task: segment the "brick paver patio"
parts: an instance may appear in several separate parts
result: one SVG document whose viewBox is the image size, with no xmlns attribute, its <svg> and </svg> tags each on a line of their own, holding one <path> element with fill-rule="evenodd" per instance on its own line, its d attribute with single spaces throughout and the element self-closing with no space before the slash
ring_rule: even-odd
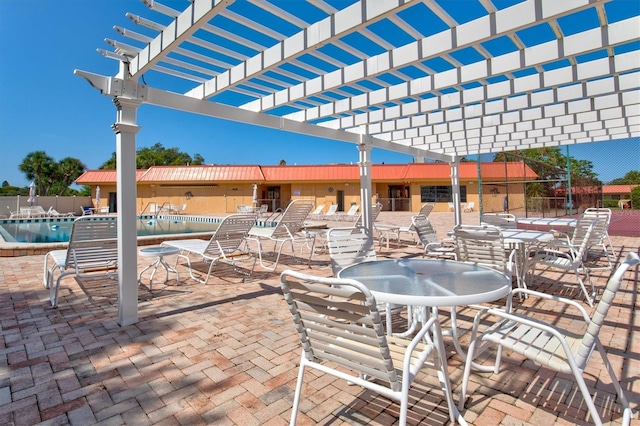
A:
<svg viewBox="0 0 640 426">
<path fill-rule="evenodd" d="M 117 325 L 117 283 L 107 278 L 78 279 L 69 276 L 62 282 L 59 309 L 50 309 L 47 290 L 42 285 L 42 255 L 0 258 L 0 424 L 86 424 L 288 425 L 300 351 L 290 318 L 278 286 L 279 271 L 289 268 L 327 276 L 331 274 L 326 253 L 314 256 L 311 269 L 286 257 L 276 272 L 264 272 L 258 265 L 252 279 L 245 281 L 229 267 L 220 267 L 206 286 L 189 279 L 184 266 L 179 266 L 182 284 L 177 286 L 173 274 L 166 284 L 154 282 L 152 293 L 143 285 L 139 291 L 139 323 L 124 327 Z M 463 414 L 469 423 L 479 425 L 588 424 L 586 408 L 570 377 L 557 375 L 519 358 L 505 358 L 500 374 L 473 373 L 469 387 L 471 397 Z M 398 405 L 382 397 L 316 372 L 307 372 L 298 424 L 363 424 L 386 425 L 397 423 Z M 640 319 L 637 313 L 639 276 L 637 268 L 628 273 L 612 308 L 601 337 L 634 410 L 633 423 L 639 425 L 640 381 Z M 439 425 L 448 423 L 447 409 L 432 370 L 424 369 L 410 403 L 409 424 Z M 596 353 L 586 374 L 589 386 L 597 392 L 596 403 L 605 423 L 620 424 L 620 406 Z M 573 276 L 545 272 L 530 286 L 570 297 L 581 297 Z M 462 360 L 449 341 L 445 341 L 456 402 L 462 375 Z M 640 237 L 612 237 L 618 259 L 630 251 L 639 252 Z M 419 256 L 421 251 L 410 243 L 379 252 L 384 257 Z M 452 225 L 452 214 L 431 213 L 432 220 L 441 238 Z M 410 213 L 382 213 L 379 222 L 409 224 Z M 601 290 L 608 277 L 608 272 L 596 271 L 592 279 Z M 462 325 L 471 320 L 475 312 L 469 308 L 459 311 Z M 550 321 L 569 313 L 540 311 Z M 477 223 L 477 213 L 464 213 L 464 223 Z M 140 257 L 140 269 L 153 259 Z"/>
</svg>

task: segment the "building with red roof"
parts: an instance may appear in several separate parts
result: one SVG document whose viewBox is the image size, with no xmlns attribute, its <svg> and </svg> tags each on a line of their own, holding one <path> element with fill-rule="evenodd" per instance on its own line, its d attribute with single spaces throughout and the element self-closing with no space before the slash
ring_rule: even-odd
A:
<svg viewBox="0 0 640 426">
<path fill-rule="evenodd" d="M 241 165 L 156 166 L 136 171 L 138 212 L 149 212 L 149 206 L 158 205 L 188 206 L 187 213 L 200 214 L 236 212 L 238 205 L 252 205 L 255 184 L 258 204 L 268 204 L 270 211 L 286 207 L 291 199 L 314 199 L 316 205 L 338 204 L 338 211 L 347 210 L 353 203 L 361 205 L 359 165 L 353 164 L 330 164 L 326 165 L 283 165 L 275 166 Z M 423 203 L 430 202 L 436 205 L 435 211 L 447 211 L 451 200 L 451 169 L 448 163 L 411 163 L 407 164 L 373 164 L 371 170 L 372 192 L 385 210 L 417 212 Z M 478 181 L 482 181 L 485 194 L 483 205 L 485 211 L 502 211 L 506 195 L 510 209 L 524 209 L 524 182 L 537 179 L 535 172 L 522 162 L 498 163 L 488 162 L 482 163 L 479 171 L 477 162 L 464 162 L 459 165 L 461 201 L 479 203 Z M 116 170 L 88 170 L 77 179 L 76 184 L 94 187 L 101 186 L 101 197 L 107 198 L 112 212 L 117 211 L 116 201 Z"/>
</svg>

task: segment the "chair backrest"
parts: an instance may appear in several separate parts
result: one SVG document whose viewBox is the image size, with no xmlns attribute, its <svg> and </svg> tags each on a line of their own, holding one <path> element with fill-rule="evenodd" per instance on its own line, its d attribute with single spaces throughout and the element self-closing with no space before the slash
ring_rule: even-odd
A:
<svg viewBox="0 0 640 426">
<path fill-rule="evenodd" d="M 274 238 L 283 238 L 292 237 L 297 233 L 301 231 L 304 226 L 305 221 L 309 215 L 314 205 L 314 200 L 297 199 L 290 202 L 290 203 L 279 219 L 277 224 L 271 236 Z"/>
<path fill-rule="evenodd" d="M 301 342 L 304 355 L 310 361 L 329 361 L 354 372 L 382 380 L 388 383 L 390 388 L 396 392 L 401 389 L 401 382 L 394 366 L 382 321 L 374 297 L 364 285 L 357 281 L 349 279 L 325 278 L 311 276 L 288 270 L 282 273 L 280 281 L 285 300 L 292 315 L 297 334 Z"/>
<path fill-rule="evenodd" d="M 378 259 L 375 249 L 374 241 L 368 229 L 361 226 L 354 227 L 332 228 L 327 232 L 327 244 L 331 261 L 331 265 L 334 276 L 343 268 L 354 264 Z"/>
<path fill-rule="evenodd" d="M 517 224 L 516 220 L 515 215 L 507 213 L 485 213 L 481 215 L 481 224 L 485 224 L 495 226 L 501 228 L 513 229 L 517 228 Z"/>
<path fill-rule="evenodd" d="M 420 241 L 425 247 L 430 244 L 437 243 L 438 241 L 435 230 L 431 223 L 427 218 L 427 217 L 421 214 L 417 214 L 419 215 L 412 216 L 412 225 L 416 232 Z"/>
<path fill-rule="evenodd" d="M 233 214 L 224 218 L 211 238 L 205 252 L 212 257 L 231 254 L 238 250 L 245 241 L 247 235 L 252 226 L 256 224 L 256 216 L 253 214 Z"/>
<path fill-rule="evenodd" d="M 595 226 L 590 237 L 589 246 L 597 245 L 602 243 L 608 234 L 608 229 L 611 219 L 612 214 L 610 209 L 602 208 L 588 208 L 583 212 L 582 217 L 593 220 L 597 218 L 598 222 Z"/>
<path fill-rule="evenodd" d="M 337 211 L 338 205 L 336 204 L 331 204 L 329 207 L 329 208 L 325 214 L 323 215 L 328 216 L 334 215 Z"/>
<path fill-rule="evenodd" d="M 112 265 L 117 262 L 117 217 L 79 217 L 73 223 L 68 246 L 65 264 L 65 269 L 72 268 L 79 270 L 83 270 L 108 264 Z"/>
<path fill-rule="evenodd" d="M 501 272 L 508 276 L 511 276 L 511 267 L 505 247 L 504 239 L 500 229 L 494 226 L 486 225 L 482 226 L 466 225 L 459 225 L 454 228 L 455 251 L 457 260 L 470 262 L 486 266 Z"/>
<path fill-rule="evenodd" d="M 424 204 L 423 204 L 418 214 L 423 216 L 426 218 L 431 213 L 435 206 L 435 204 L 431 203 L 426 203 Z"/>
<path fill-rule="evenodd" d="M 570 243 L 574 252 L 574 253 L 580 251 L 581 255 L 592 245 L 594 244 L 590 238 L 592 238 L 593 231 L 599 220 L 589 216 L 581 215 L 577 220 L 573 233 L 570 239 Z"/>
<path fill-rule="evenodd" d="M 636 253 L 630 252 L 611 275 L 605 287 L 602 295 L 592 315 L 591 320 L 584 335 L 575 357 L 579 368 L 583 369 L 587 362 L 594 348 L 600 330 L 607 315 L 608 311 L 619 288 L 623 275 L 630 267 L 638 264 L 640 260 Z"/>
<path fill-rule="evenodd" d="M 372 206 L 371 220 L 372 224 L 376 221 L 382 209 L 382 204 L 380 203 L 374 203 Z M 355 223 L 355 226 L 362 226 L 362 222 L 363 220 L 362 215 L 361 213 Z"/>
<path fill-rule="evenodd" d="M 346 215 L 352 216 L 356 214 L 359 208 L 359 205 L 355 204 L 353 205 L 351 205 L 351 206 L 347 212 Z"/>
<path fill-rule="evenodd" d="M 310 214 L 315 215 L 319 215 L 321 214 L 323 209 L 324 209 L 324 205 L 320 205 Z"/>
</svg>

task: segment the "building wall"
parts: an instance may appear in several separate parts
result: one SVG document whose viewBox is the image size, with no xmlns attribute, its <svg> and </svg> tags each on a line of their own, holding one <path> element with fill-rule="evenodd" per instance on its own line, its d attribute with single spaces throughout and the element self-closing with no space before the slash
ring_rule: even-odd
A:
<svg viewBox="0 0 640 426">
<path fill-rule="evenodd" d="M 228 214 L 236 212 L 238 205 L 253 205 L 253 183 L 240 182 L 214 185 L 161 185 L 139 184 L 137 193 L 138 201 L 138 212 L 150 212 L 149 203 L 155 203 L 159 206 L 163 204 L 179 207 L 186 203 L 186 214 Z M 316 205 L 325 205 L 326 212 L 331 204 L 337 203 L 339 190 L 344 192 L 344 211 L 348 210 L 352 203 L 361 205 L 359 181 L 347 182 L 335 182 L 272 183 L 257 185 L 258 204 L 266 203 L 272 206 L 271 200 L 265 200 L 268 187 L 280 187 L 280 197 L 278 206 L 284 209 L 292 199 L 313 199 Z M 450 186 L 450 180 L 434 180 L 417 182 L 373 182 L 372 187 L 372 201 L 376 200 L 376 193 L 381 200 L 387 198 L 389 186 L 397 186 L 408 187 L 411 211 L 416 212 L 422 207 L 420 188 L 425 185 L 433 185 Z M 483 197 L 483 208 L 485 212 L 502 211 L 506 187 L 500 187 L 498 194 L 491 194 L 485 185 Z M 524 210 L 523 184 L 510 184 L 508 192 L 510 210 Z M 475 211 L 479 210 L 478 181 L 460 181 L 467 189 L 467 202 L 471 201 L 475 202 Z M 115 190 L 115 186 L 101 184 L 101 198 L 103 207 L 108 201 L 108 193 Z M 449 211 L 448 202 L 437 202 L 433 211 Z"/>
</svg>

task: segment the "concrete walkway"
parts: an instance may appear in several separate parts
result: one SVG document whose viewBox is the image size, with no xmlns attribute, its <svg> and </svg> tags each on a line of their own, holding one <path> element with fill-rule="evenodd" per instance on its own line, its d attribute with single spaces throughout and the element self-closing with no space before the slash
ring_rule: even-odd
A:
<svg viewBox="0 0 640 426">
<path fill-rule="evenodd" d="M 298 340 L 278 286 L 279 272 L 288 268 L 325 276 L 331 275 L 327 254 L 314 255 L 311 269 L 286 255 L 276 273 L 264 272 L 258 265 L 252 278 L 246 282 L 229 267 L 219 266 L 207 285 L 196 284 L 189 276 L 184 266 L 179 265 L 181 285 L 171 276 L 167 283 L 154 283 L 152 292 L 142 285 L 139 291 L 139 323 L 121 328 L 117 323 L 117 284 L 108 278 L 78 279 L 68 277 L 62 282 L 59 309 L 50 309 L 47 290 L 42 287 L 42 255 L 0 259 L 0 424 L 77 424 L 288 425 L 300 351 Z M 500 374 L 472 373 L 469 398 L 463 416 L 473 425 L 496 425 L 587 424 L 587 410 L 570 377 L 552 373 L 518 357 L 506 359 Z M 386 425 L 397 423 L 398 405 L 382 397 L 313 371 L 306 374 L 299 424 L 363 424 Z M 640 390 L 640 319 L 638 313 L 638 269 L 628 272 L 600 336 L 635 412 L 633 423 L 639 426 Z M 426 368 L 418 379 L 418 390 L 411 395 L 409 424 L 446 425 L 449 417 L 433 371 Z M 605 423 L 619 424 L 621 419 L 616 396 L 596 353 L 586 374 L 589 386 L 597 392 L 596 403 Z M 570 297 L 581 297 L 573 276 L 542 271 L 531 287 Z M 445 338 L 456 402 L 458 398 L 462 360 Z M 612 238 L 618 260 L 629 251 L 639 252 L 640 238 L 616 236 Z M 384 257 L 420 256 L 421 250 L 408 241 L 404 245 L 379 252 Z M 442 238 L 454 223 L 451 213 L 432 213 L 430 217 Z M 409 225 L 411 214 L 382 212 L 379 222 Z M 552 322 L 570 314 L 545 310 L 538 314 Z M 463 308 L 458 315 L 464 329 L 476 311 Z M 598 270 L 592 279 L 601 290 L 609 274 Z M 464 213 L 464 223 L 477 223 L 477 213 Z M 139 257 L 140 270 L 153 259 Z"/>
</svg>

